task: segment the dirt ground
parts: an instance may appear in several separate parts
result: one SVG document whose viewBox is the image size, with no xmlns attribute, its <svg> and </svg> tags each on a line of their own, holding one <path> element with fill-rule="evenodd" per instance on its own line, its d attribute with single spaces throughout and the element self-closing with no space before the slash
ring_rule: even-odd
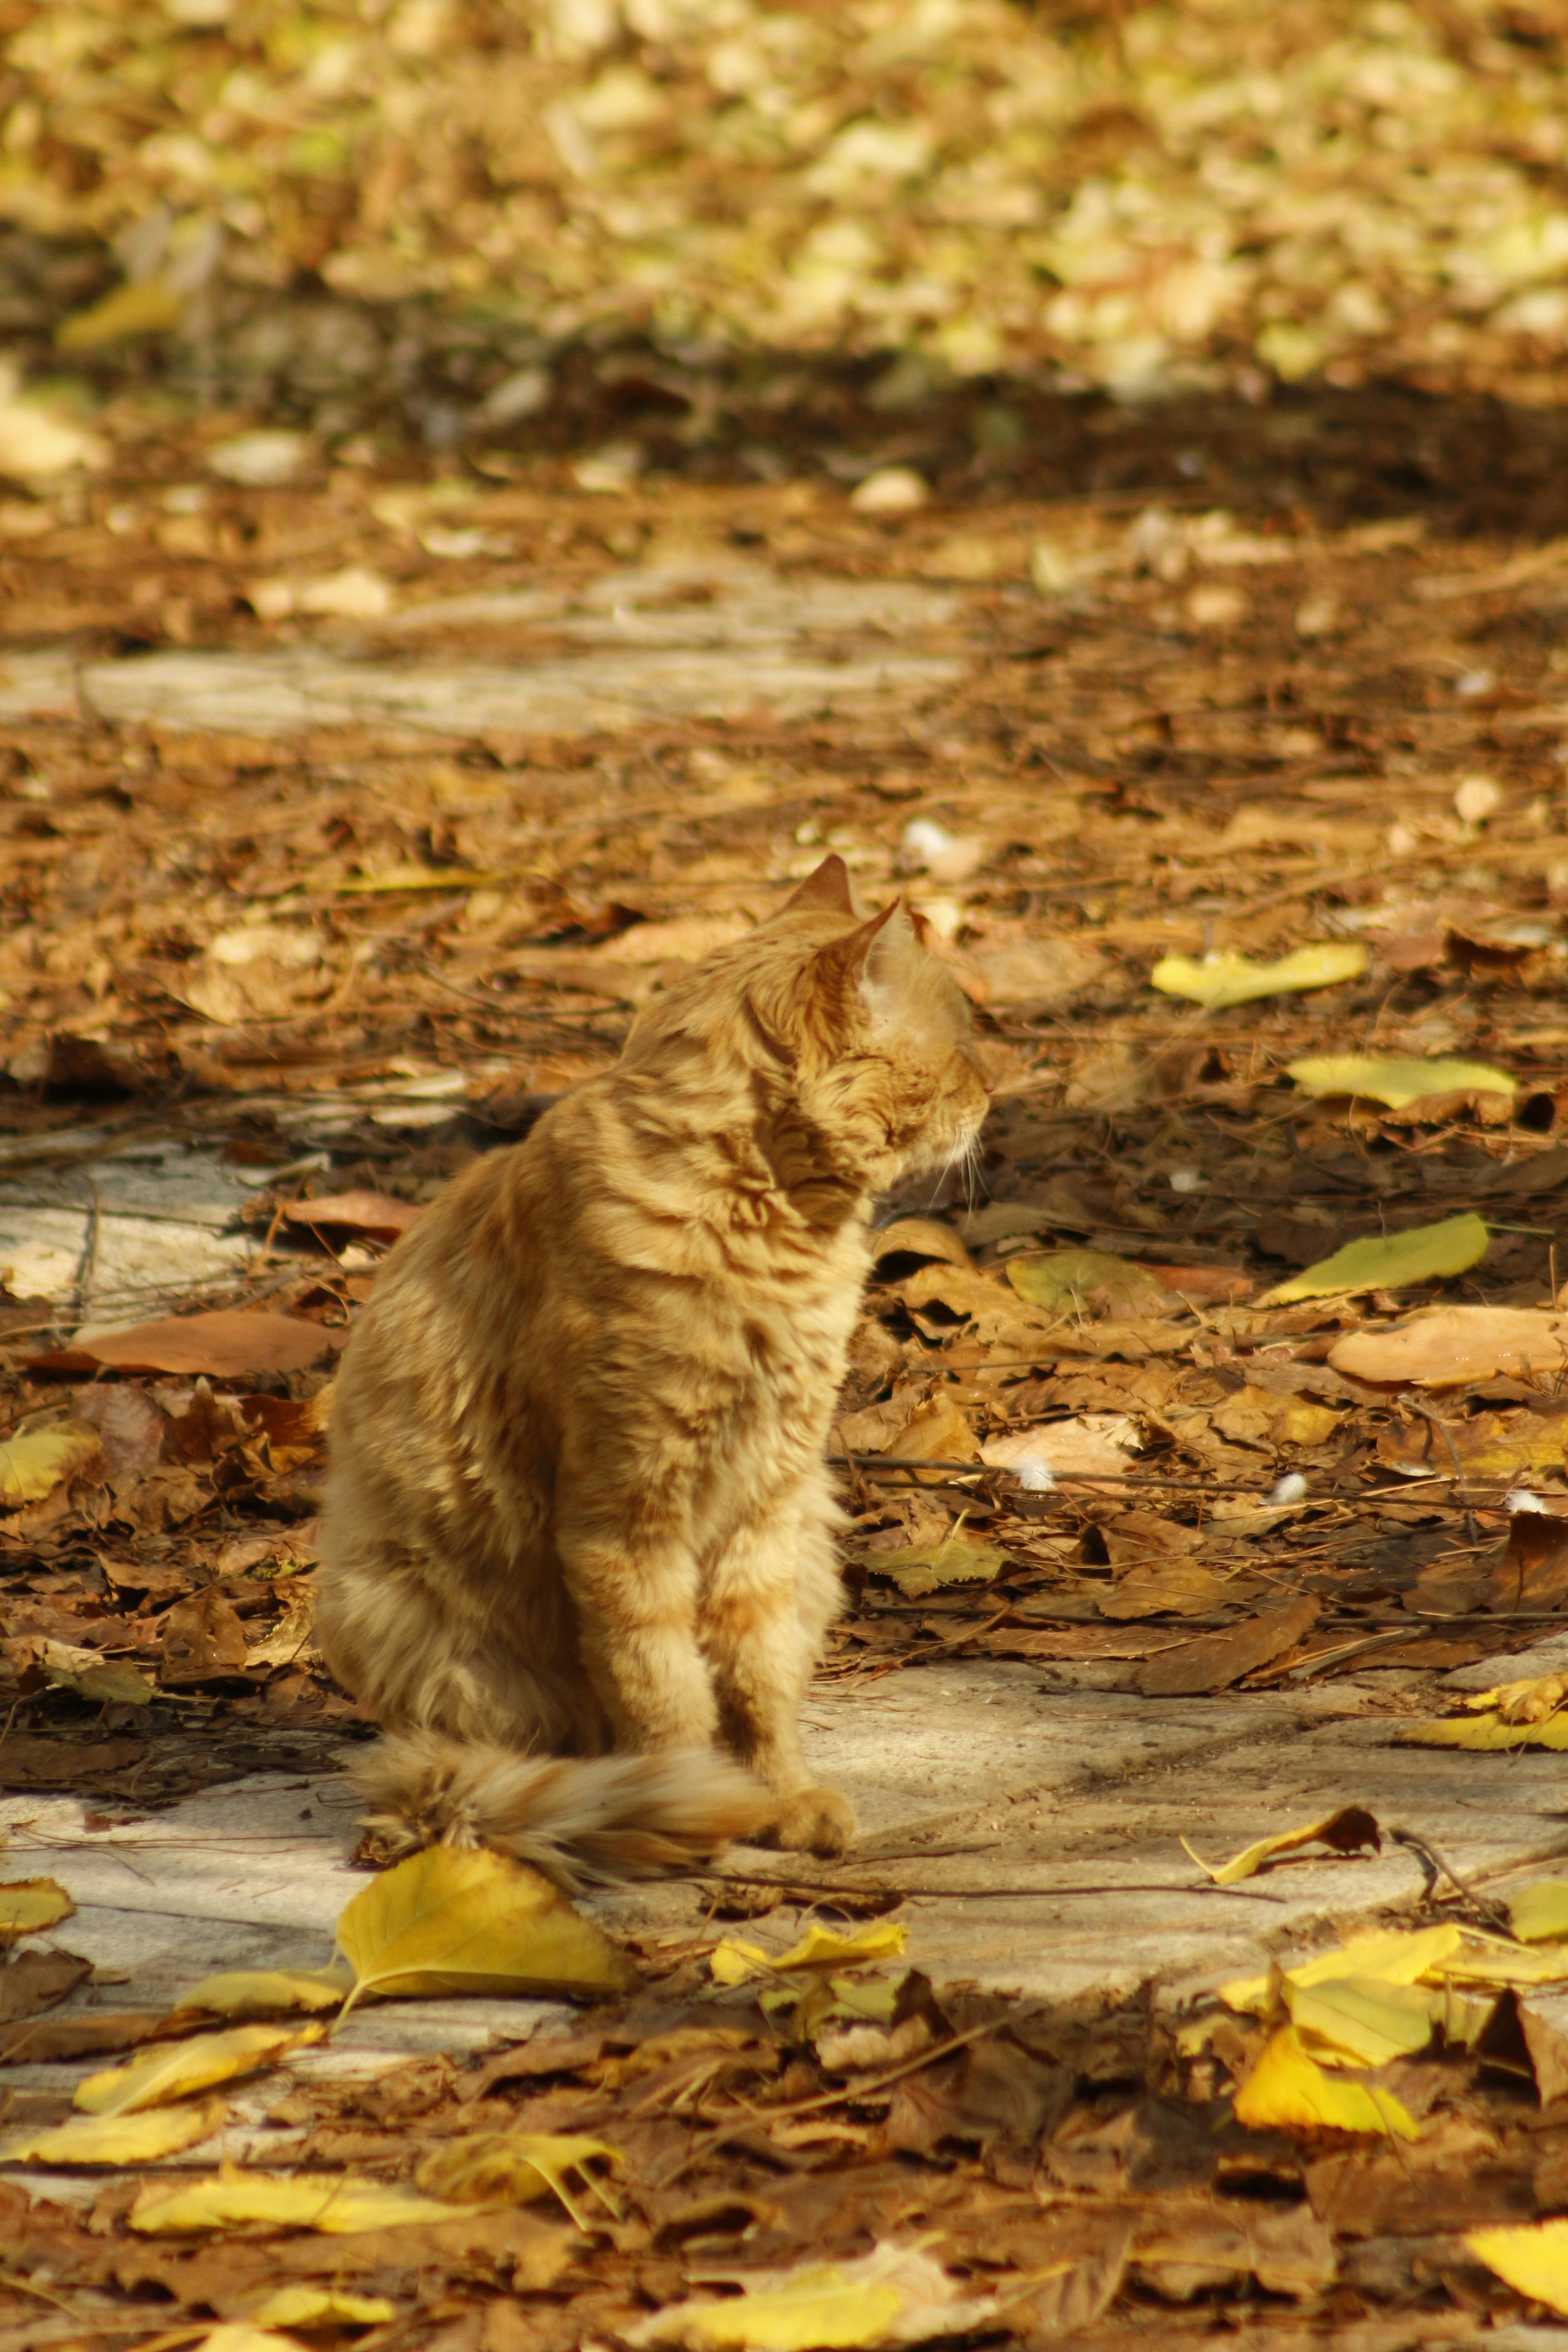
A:
<svg viewBox="0 0 1568 2352">
<path fill-rule="evenodd" d="M 1016 390 L 1022 440 L 977 456 L 970 393 L 886 423 L 853 370 L 821 369 L 770 428 L 782 478 L 700 480 L 542 456 L 505 473 L 371 446 L 249 488 L 222 455 L 266 420 L 123 404 L 102 467 L 27 501 L 0 567 L 5 1064 L 0 1087 L 0 1462 L 7 1817 L 33 1870 L 68 1798 L 73 1838 L 110 1832 L 229 1785 L 332 1784 L 363 1728 L 310 1648 L 312 1528 L 335 1353 L 397 1232 L 458 1167 L 521 1135 L 551 1095 L 605 1064 L 669 971 L 763 917 L 831 846 L 869 905 L 904 889 L 969 992 L 998 1088 L 976 1194 L 921 1184 L 891 1202 L 835 1446 L 854 1524 L 821 1703 L 835 1720 L 949 1668 L 1159 1728 L 1177 1707 L 1292 1702 L 1356 1716 L 1371 1806 L 1377 1746 L 1454 1712 L 1503 1654 L 1561 1667 L 1568 1585 L 1561 1379 L 1496 1351 L 1456 1391 L 1350 1354 L 1429 1306 L 1552 1310 L 1568 1113 L 1564 435 L 1552 411 L 1386 389 L 1127 405 Z M 1562 2210 L 1568 2101 L 1550 2016 L 1505 1984 L 1486 2025 L 1384 2065 L 1414 2140 L 1236 2118 L 1268 2027 L 1184 1989 L 1007 1998 L 990 1962 L 965 1986 L 914 1970 L 858 2030 L 712 1983 L 714 1942 L 902 1920 L 944 1849 L 883 1827 L 840 1874 L 752 1859 L 623 1929 L 645 1981 L 620 2004 L 353 2072 L 284 2068 L 266 2118 L 280 2164 L 405 2182 L 452 2136 L 513 2127 L 587 2135 L 618 2150 L 618 2216 L 538 2205 L 345 2237 L 145 2240 L 127 2221 L 140 2171 L 4 2180 L 3 2346 L 184 2343 L 253 2315 L 280 2276 L 382 2301 L 277 2318 L 300 2339 L 514 2352 L 623 2338 L 700 2283 L 931 2233 L 975 2340 L 1524 2345 L 1541 2312 L 1465 2244 L 1467 2230 Z M 12 2126 L 55 2123 L 88 2059 L 171 2030 L 30 1945 L 1 1976 Z M 1438 1839 L 1388 1917 L 1499 1931 L 1521 1864 L 1552 1849 L 1559 1691 L 1462 1769 L 1463 1801 L 1530 1811 L 1535 1845 L 1479 1884 Z M 1234 950 L 1264 964 L 1317 942 L 1365 950 L 1350 977 L 1216 1010 L 1152 986 L 1156 963 Z M 1479 1216 L 1487 1227 L 1461 1271 L 1270 1293 L 1353 1241 Z M 1384 1102 L 1292 1079 L 1303 1056 L 1479 1063 Z M 876 448 L 871 496 L 810 469 L 813 433 Z M 1230 1846 L 1302 1825 L 1238 1771 Z M 1351 1859 L 1326 1866 L 1318 1916 L 1365 1908 Z M 1191 1881 L 1167 1785 L 1160 1833 L 1171 1884 Z"/>
</svg>

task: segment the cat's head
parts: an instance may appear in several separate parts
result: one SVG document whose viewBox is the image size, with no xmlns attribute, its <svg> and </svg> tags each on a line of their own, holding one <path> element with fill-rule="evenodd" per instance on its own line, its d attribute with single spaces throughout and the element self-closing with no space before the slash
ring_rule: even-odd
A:
<svg viewBox="0 0 1568 2352">
<path fill-rule="evenodd" d="M 732 1067 L 738 1059 L 755 1076 L 759 1101 L 773 1105 L 804 1152 L 820 1155 L 820 1174 L 839 1173 L 877 1191 L 914 1170 L 956 1160 L 974 1143 L 990 1096 L 974 1048 L 968 1005 L 947 967 L 923 942 L 921 925 L 900 900 L 866 920 L 858 916 L 842 858 L 826 858 L 771 920 L 694 967 L 639 1024 L 628 1054 L 638 1059 L 658 1035 L 682 1034 Z"/>
</svg>

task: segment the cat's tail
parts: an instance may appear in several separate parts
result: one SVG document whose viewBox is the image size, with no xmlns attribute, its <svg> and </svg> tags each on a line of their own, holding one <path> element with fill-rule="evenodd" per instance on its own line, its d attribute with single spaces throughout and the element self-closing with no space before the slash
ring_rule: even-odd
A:
<svg viewBox="0 0 1568 2352">
<path fill-rule="evenodd" d="M 569 1892 L 587 1884 L 647 1875 L 701 1864 L 731 1839 L 760 1832 L 774 1809 L 761 1785 L 739 1767 L 705 1749 L 574 1759 L 527 1756 L 511 1749 L 419 1729 L 384 1735 L 353 1775 L 376 1810 L 368 1825 L 410 1849 L 437 1843 L 491 1847 L 531 1864 Z"/>
</svg>

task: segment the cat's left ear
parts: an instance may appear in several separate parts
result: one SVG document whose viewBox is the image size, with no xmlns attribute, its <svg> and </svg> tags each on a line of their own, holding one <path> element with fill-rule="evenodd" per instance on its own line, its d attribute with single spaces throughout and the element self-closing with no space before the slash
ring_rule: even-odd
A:
<svg viewBox="0 0 1568 2352">
<path fill-rule="evenodd" d="M 883 988 L 895 983 L 911 961 L 921 953 L 910 912 L 900 898 L 819 951 L 816 963 L 825 984 L 845 993 L 862 985 Z"/>
</svg>

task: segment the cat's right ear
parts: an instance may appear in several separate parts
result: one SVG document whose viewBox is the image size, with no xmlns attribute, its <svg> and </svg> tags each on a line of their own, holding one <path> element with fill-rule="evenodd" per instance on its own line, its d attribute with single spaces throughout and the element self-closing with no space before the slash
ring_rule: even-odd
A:
<svg viewBox="0 0 1568 2352">
<path fill-rule="evenodd" d="M 824 858 L 784 903 L 781 914 L 816 910 L 830 911 L 853 917 L 858 912 L 853 902 L 847 868 L 842 856 L 835 852 Z"/>
</svg>

